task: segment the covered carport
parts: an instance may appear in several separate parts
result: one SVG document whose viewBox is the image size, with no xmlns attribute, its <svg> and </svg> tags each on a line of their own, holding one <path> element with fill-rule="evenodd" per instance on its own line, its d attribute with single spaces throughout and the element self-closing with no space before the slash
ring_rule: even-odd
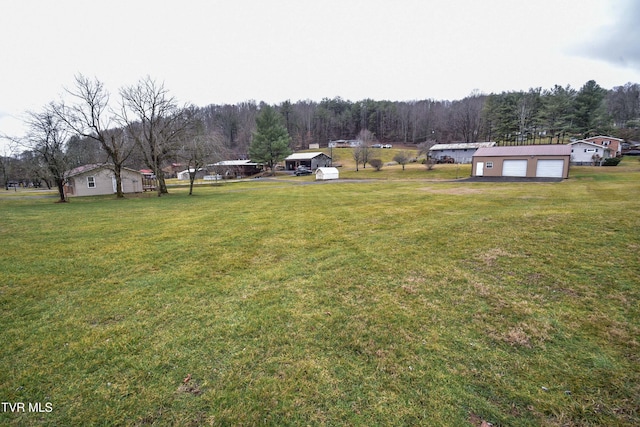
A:
<svg viewBox="0 0 640 427">
<path fill-rule="evenodd" d="M 324 167 L 331 166 L 331 157 L 321 152 L 301 152 L 292 154 L 285 159 L 285 166 L 286 170 L 296 170 L 300 166 L 305 166 L 313 171 L 319 167 Z"/>
</svg>

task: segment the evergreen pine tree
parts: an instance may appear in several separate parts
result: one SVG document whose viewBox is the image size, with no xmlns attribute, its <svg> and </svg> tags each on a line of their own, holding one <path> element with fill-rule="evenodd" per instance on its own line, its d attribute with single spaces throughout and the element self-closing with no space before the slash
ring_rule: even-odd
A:
<svg viewBox="0 0 640 427">
<path fill-rule="evenodd" d="M 584 137 L 592 136 L 598 133 L 597 129 L 600 117 L 605 112 L 603 108 L 603 101 L 606 94 L 606 90 L 600 87 L 594 80 L 590 80 L 581 88 L 576 97 L 574 103 L 575 106 L 574 121 L 575 130 Z"/>
<path fill-rule="evenodd" d="M 289 147 L 290 137 L 286 129 L 282 123 L 282 117 L 277 113 L 273 107 L 266 105 L 262 107 L 260 112 L 256 119 L 257 129 L 253 136 L 249 150 L 249 154 L 252 161 L 266 164 L 274 174 L 274 165 L 288 156 L 291 152 Z"/>
</svg>

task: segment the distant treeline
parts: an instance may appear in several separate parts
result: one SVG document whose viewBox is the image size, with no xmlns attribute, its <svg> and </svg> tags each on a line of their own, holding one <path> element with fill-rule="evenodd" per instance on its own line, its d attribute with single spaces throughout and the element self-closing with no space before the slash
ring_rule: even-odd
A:
<svg viewBox="0 0 640 427">
<path fill-rule="evenodd" d="M 317 101 L 306 100 L 294 102 L 288 101 L 275 105 L 290 136 L 292 151 L 306 149 L 313 143 L 325 148 L 330 140 L 354 139 L 363 133 L 373 136 L 372 142 L 406 144 L 495 141 L 503 145 L 543 143 L 568 143 L 570 139 L 605 134 L 631 141 L 640 141 L 640 84 L 630 83 L 607 90 L 591 80 L 578 89 L 556 85 L 552 89 L 532 88 L 527 91 L 506 92 L 490 95 L 475 92 L 461 100 L 447 101 L 429 99 L 410 101 L 390 101 L 367 99 L 359 101 L 346 100 L 339 97 Z M 247 158 L 251 141 L 256 128 L 256 118 L 264 103 L 250 101 L 231 105 L 189 106 L 189 114 L 199 122 L 198 133 L 221 145 L 227 158 Z M 71 167 L 108 160 L 99 143 L 92 139 L 73 136 L 66 145 L 67 166 Z M 126 164 L 138 168 L 146 167 L 142 151 L 135 147 Z M 179 147 L 167 145 L 163 148 L 164 161 L 180 162 Z M 36 165 L 38 160 L 35 153 L 27 151 L 14 158 L 24 165 Z M 1 165 L 7 181 L 7 162 L 3 161 Z"/>
<path fill-rule="evenodd" d="M 474 93 L 461 100 L 453 101 L 424 100 L 408 101 L 379 101 L 368 99 L 353 102 L 339 97 L 314 101 L 283 102 L 277 106 L 292 140 L 292 149 L 305 149 L 313 142 L 325 147 L 330 140 L 355 138 L 362 130 L 369 130 L 377 141 L 415 144 L 431 141 L 443 143 L 454 142 L 496 141 L 505 144 L 536 143 L 542 142 L 555 143 L 568 142 L 569 138 L 606 134 L 630 140 L 640 139 L 640 85 L 631 83 L 608 90 L 602 88 L 594 81 L 589 81 L 580 89 L 557 86 L 551 89 L 533 88 L 527 91 L 486 94 Z M 260 104 L 247 102 L 234 105 L 212 105 L 198 109 L 207 129 L 218 134 L 223 140 L 225 146 L 239 153 L 246 153 L 250 142 Z"/>
</svg>

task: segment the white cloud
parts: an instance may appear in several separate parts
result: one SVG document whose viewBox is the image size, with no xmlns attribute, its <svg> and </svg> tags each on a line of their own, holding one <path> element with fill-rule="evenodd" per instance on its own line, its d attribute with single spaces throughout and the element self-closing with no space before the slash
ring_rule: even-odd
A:
<svg viewBox="0 0 640 427">
<path fill-rule="evenodd" d="M 573 51 L 580 56 L 598 59 L 609 63 L 614 66 L 628 68 L 640 72 L 640 27 L 637 22 L 640 17 L 640 2 L 633 0 L 625 0 L 613 4 L 612 8 L 614 19 L 608 22 L 604 22 L 593 28 L 588 37 L 573 47 Z"/>
</svg>

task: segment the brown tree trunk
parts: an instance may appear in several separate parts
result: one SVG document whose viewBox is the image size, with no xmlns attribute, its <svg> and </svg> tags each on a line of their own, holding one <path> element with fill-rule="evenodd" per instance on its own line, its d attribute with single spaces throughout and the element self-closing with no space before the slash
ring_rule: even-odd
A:
<svg viewBox="0 0 640 427">
<path fill-rule="evenodd" d="M 57 187 L 60 199 L 59 200 L 60 203 L 64 203 L 67 202 L 66 196 L 64 190 L 64 180 L 62 179 L 57 179 L 56 182 Z"/>
<path fill-rule="evenodd" d="M 156 176 L 158 185 L 157 186 L 158 194 L 159 198 L 162 194 L 168 194 L 168 191 L 165 180 L 162 170 L 159 170 L 159 175 L 157 172 Z"/>
<path fill-rule="evenodd" d="M 124 198 L 124 194 L 122 186 L 122 179 L 121 175 L 122 165 L 118 163 L 114 164 L 114 173 L 116 181 L 116 197 L 119 198 Z"/>
</svg>

